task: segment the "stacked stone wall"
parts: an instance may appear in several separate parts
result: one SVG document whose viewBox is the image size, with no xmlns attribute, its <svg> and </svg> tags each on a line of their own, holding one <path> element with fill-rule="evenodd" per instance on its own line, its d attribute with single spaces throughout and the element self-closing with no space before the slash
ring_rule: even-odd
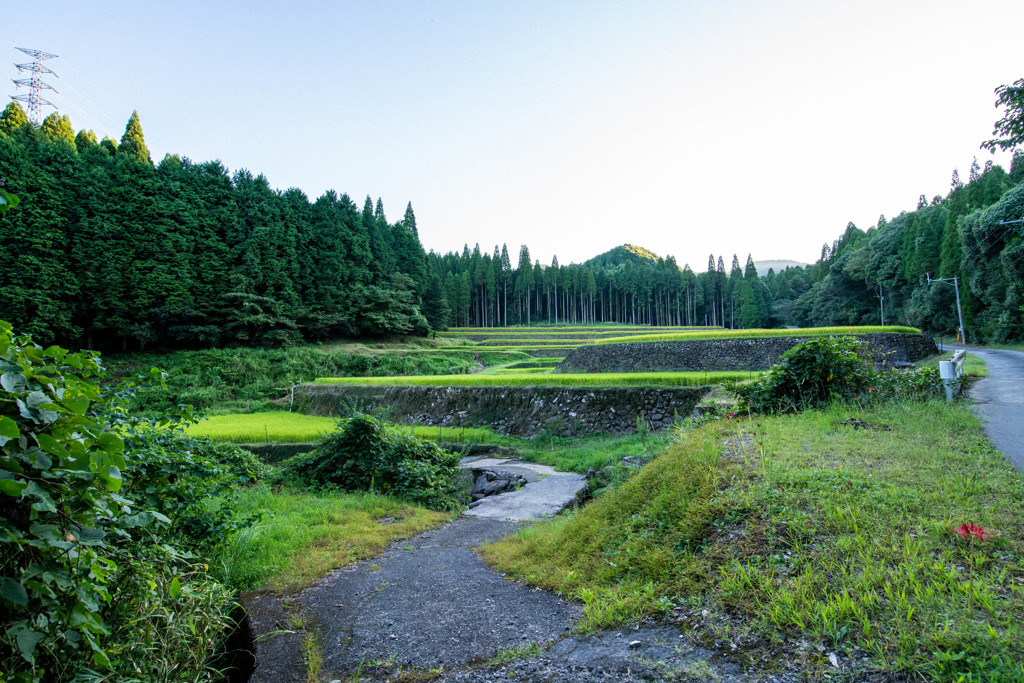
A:
<svg viewBox="0 0 1024 683">
<path fill-rule="evenodd" d="M 776 363 L 786 351 L 807 339 L 806 337 L 761 337 L 757 338 L 606 344 L 598 344 L 579 347 L 571 351 L 557 367 L 556 372 L 572 373 L 666 371 L 709 371 L 764 370 Z M 863 343 L 861 355 L 880 365 L 890 366 L 915 362 L 939 352 L 934 341 L 925 335 L 882 333 L 872 333 L 854 337 Z"/>
<path fill-rule="evenodd" d="M 652 430 L 669 426 L 676 416 L 685 417 L 691 415 L 700 399 L 709 391 L 708 387 L 663 388 L 657 387 L 594 388 L 528 387 L 472 387 L 301 385 L 295 389 L 296 404 L 302 412 L 321 415 L 337 415 L 340 409 L 384 410 L 389 419 L 397 422 L 446 427 L 473 426 L 489 427 L 502 434 L 530 437 L 542 432 L 560 436 L 578 436 L 594 433 L 628 433 L 636 430 L 638 415 Z"/>
</svg>

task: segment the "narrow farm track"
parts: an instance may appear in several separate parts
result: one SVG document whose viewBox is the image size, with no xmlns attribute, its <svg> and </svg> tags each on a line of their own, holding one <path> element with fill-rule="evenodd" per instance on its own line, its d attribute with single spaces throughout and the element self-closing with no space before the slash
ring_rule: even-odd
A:
<svg viewBox="0 0 1024 683">
<path fill-rule="evenodd" d="M 256 633 L 256 670 L 250 680 L 254 683 L 301 683 L 309 680 L 302 648 L 306 636 L 288 627 L 300 615 L 301 629 L 315 635 L 320 655 L 319 680 L 362 681 L 426 680 L 453 683 L 538 683 L 676 681 L 680 673 L 691 670 L 723 683 L 793 683 L 796 677 L 785 673 L 745 673 L 738 663 L 690 642 L 677 625 L 647 623 L 581 636 L 571 634 L 572 625 L 582 616 L 582 606 L 555 594 L 511 580 L 486 566 L 474 551 L 478 546 L 516 532 L 527 520 L 550 513 L 551 506 L 523 504 L 520 510 L 505 509 L 505 517 L 474 508 L 447 525 L 394 544 L 380 557 L 337 570 L 316 585 L 284 602 L 263 591 L 246 604 L 262 611 L 264 630 Z M 552 492 L 543 487 L 557 477 L 553 474 L 527 484 L 518 494 L 537 484 L 536 496 L 571 500 L 576 489 Z"/>
<path fill-rule="evenodd" d="M 978 380 L 971 389 L 970 396 L 976 403 L 976 411 L 983 421 L 985 431 L 996 448 L 1013 463 L 1018 470 L 1024 472 L 1024 352 L 999 349 L 969 348 L 968 352 L 984 360 L 990 376 Z"/>
</svg>

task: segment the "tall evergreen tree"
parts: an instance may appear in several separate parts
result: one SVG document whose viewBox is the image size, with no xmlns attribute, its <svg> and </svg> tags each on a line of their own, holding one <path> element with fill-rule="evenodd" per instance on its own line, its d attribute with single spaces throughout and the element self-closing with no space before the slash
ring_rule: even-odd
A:
<svg viewBox="0 0 1024 683">
<path fill-rule="evenodd" d="M 23 109 L 18 102 L 12 100 L 5 108 L 0 116 L 0 134 L 9 135 L 23 126 L 28 124 L 27 116 Z"/>
<path fill-rule="evenodd" d="M 134 159 L 141 163 L 152 164 L 149 151 L 144 139 L 142 128 L 137 111 L 134 110 L 126 126 L 125 132 L 118 148 L 119 153 Z"/>
</svg>

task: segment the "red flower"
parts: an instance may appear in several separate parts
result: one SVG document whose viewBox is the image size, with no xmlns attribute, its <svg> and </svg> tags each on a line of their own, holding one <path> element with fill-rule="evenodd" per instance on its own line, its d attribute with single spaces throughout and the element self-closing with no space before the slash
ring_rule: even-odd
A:
<svg viewBox="0 0 1024 683">
<path fill-rule="evenodd" d="M 873 392 L 875 391 L 875 387 L 871 386 L 867 387 L 867 389 L 868 392 Z"/>
<path fill-rule="evenodd" d="M 959 536 L 965 538 L 977 538 L 980 542 L 992 537 L 994 533 L 973 524 L 962 524 L 960 529 L 954 529 L 951 531 Z"/>
<path fill-rule="evenodd" d="M 727 412 L 726 417 L 728 419 L 732 419 L 736 417 L 737 413 L 733 411 L 729 411 L 731 412 Z"/>
</svg>

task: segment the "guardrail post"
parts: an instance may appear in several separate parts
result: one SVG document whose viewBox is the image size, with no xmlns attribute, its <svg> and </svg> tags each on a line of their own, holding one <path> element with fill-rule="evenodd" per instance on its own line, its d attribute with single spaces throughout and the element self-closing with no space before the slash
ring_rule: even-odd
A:
<svg viewBox="0 0 1024 683">
<path fill-rule="evenodd" d="M 950 361 L 939 361 L 939 374 L 945 388 L 946 398 L 949 402 L 953 400 L 953 380 L 958 379 L 963 376 L 963 370 L 966 353 L 963 349 L 955 353 Z"/>
</svg>

